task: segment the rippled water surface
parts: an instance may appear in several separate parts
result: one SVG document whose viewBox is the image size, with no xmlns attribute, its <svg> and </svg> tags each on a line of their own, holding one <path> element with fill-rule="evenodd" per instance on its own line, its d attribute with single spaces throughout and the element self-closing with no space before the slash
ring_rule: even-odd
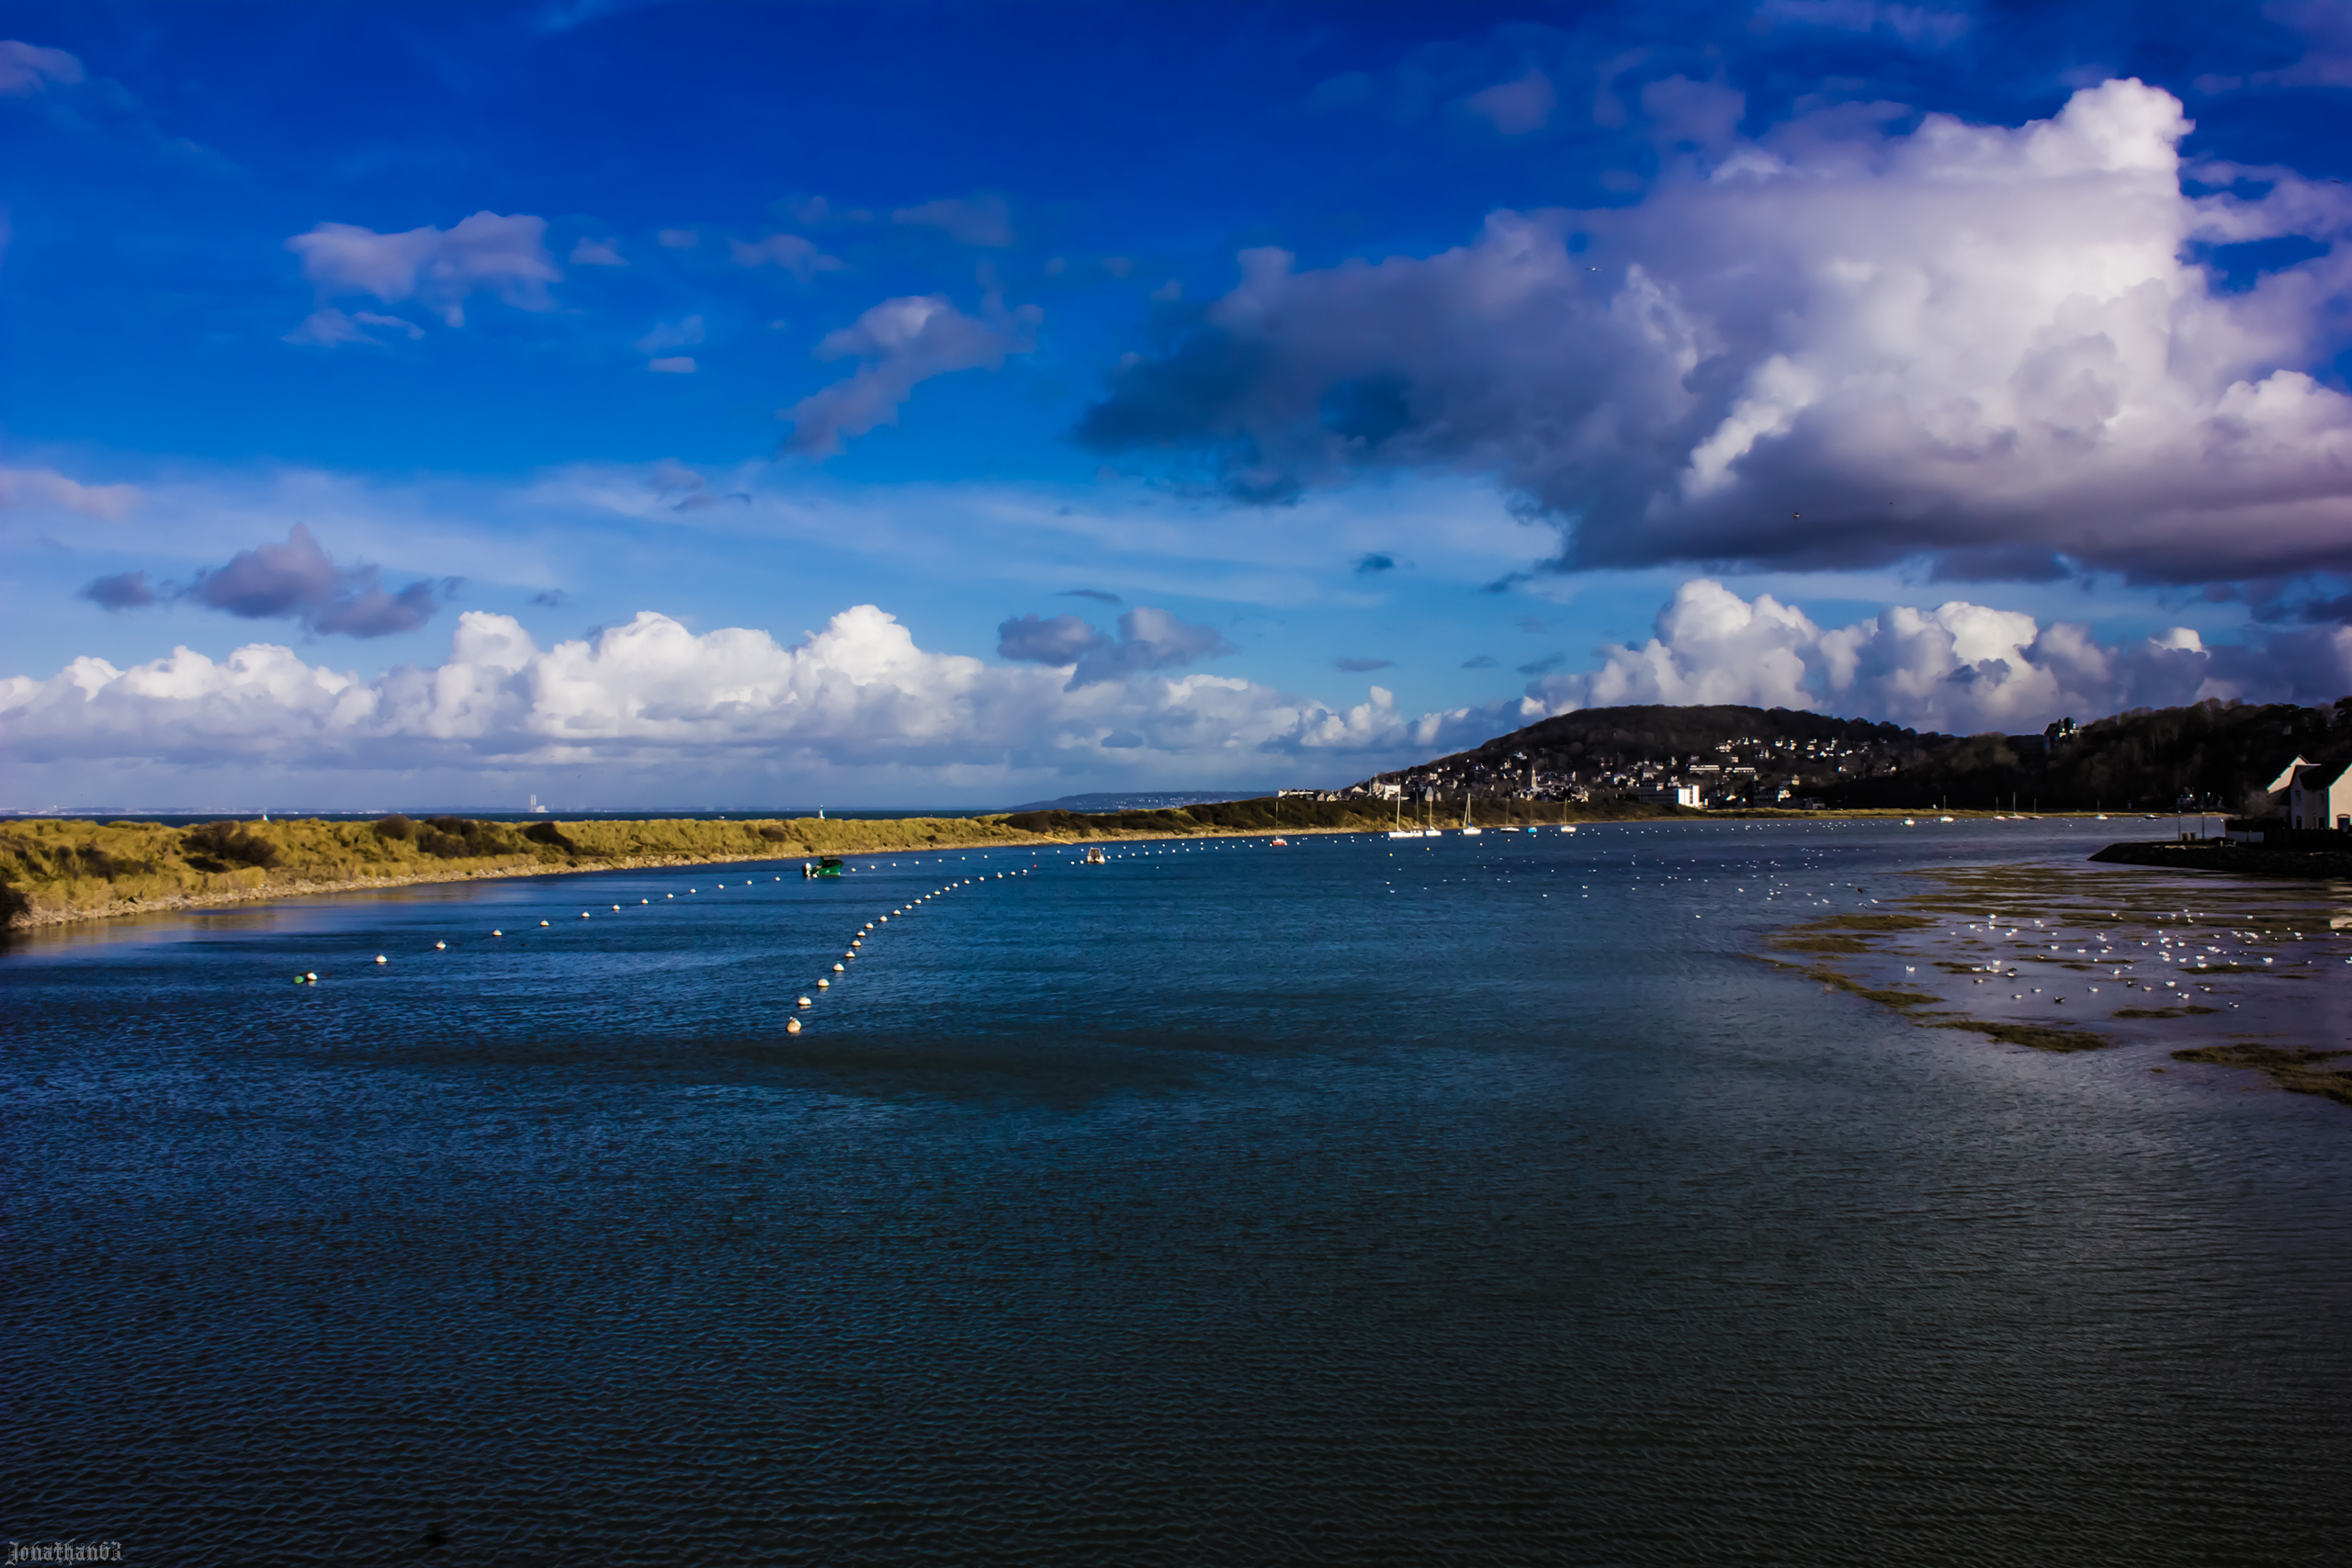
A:
<svg viewBox="0 0 2352 1568">
<path fill-rule="evenodd" d="M 2152 1074 L 2160 1046 L 2052 1056 L 1906 1020 L 1753 955 L 1792 922 L 1913 891 L 1917 867 L 2075 863 L 2130 824 L 1698 824 L 1443 839 L 1121 847 L 1091 869 L 1067 851 L 899 858 L 812 883 L 789 865 L 612 874 L 294 903 L 42 936 L 0 955 L 7 1119 L 0 1506 L 10 1540 L 121 1540 L 127 1562 L 1514 1563 L 2338 1562 L 2352 1508 L 2352 1111 L 2231 1072 Z M 2344 1045 L 2341 959 L 2304 978 L 2312 1045 Z"/>
</svg>

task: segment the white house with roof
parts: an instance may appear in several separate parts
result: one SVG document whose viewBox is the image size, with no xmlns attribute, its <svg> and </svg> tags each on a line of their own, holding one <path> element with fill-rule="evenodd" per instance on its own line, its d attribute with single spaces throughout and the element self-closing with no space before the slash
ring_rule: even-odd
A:
<svg viewBox="0 0 2352 1568">
<path fill-rule="evenodd" d="M 2352 760 L 2316 763 L 2298 756 L 2273 782 L 2269 793 L 2281 797 L 2282 814 L 2290 829 L 2311 830 L 2335 829 L 2352 832 Z"/>
</svg>

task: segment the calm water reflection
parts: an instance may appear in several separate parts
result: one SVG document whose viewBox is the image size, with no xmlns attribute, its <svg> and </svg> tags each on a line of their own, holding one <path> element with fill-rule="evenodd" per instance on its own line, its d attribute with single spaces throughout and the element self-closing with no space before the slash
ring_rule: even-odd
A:
<svg viewBox="0 0 2352 1568">
<path fill-rule="evenodd" d="M 907 858 L 816 884 L 784 867 L 609 874 L 241 910 L 21 942 L 6 956 L 7 1535 L 122 1540 L 130 1562 L 2271 1562 L 2336 1561 L 2352 1492 L 2352 1113 L 2324 1101 L 2151 1075 L 2143 1052 L 2052 1058 L 1903 1020 L 1751 959 L 1766 932 L 1830 907 L 1906 891 L 1917 865 L 2076 860 L 2120 825 L 1707 825 L 1476 839 L 1158 846 L 1085 869 L 1067 852 Z M 865 921 L 969 878 L 874 932 L 841 959 Z"/>
</svg>

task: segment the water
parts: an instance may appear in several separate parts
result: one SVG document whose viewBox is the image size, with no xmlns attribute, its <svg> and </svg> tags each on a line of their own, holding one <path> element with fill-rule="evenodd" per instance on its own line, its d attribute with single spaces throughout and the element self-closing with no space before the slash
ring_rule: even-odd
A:
<svg viewBox="0 0 2352 1568">
<path fill-rule="evenodd" d="M 910 856 L 822 882 L 786 866 L 645 871 L 324 899 L 58 932 L 0 956 L 7 1128 L 0 1472 L 11 1540 L 120 1540 L 130 1562 L 1521 1563 L 2267 1563 L 2335 1561 L 2352 1517 L 2352 1111 L 2233 1073 L 2157 1077 L 2144 1050 L 2052 1057 L 1905 1020 L 1749 956 L 1790 922 L 1903 890 L 1906 866 L 2074 859 L 2129 824 L 1703 824 L 1397 842 L 1376 839 L 1123 848 L 1091 869 L 1069 850 Z M 985 876 L 882 925 L 845 961 L 853 931 L 950 880 Z"/>
</svg>

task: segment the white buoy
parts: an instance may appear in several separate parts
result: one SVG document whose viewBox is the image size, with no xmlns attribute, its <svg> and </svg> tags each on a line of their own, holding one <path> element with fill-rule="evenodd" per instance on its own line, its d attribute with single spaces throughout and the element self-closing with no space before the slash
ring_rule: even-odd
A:
<svg viewBox="0 0 2352 1568">
<path fill-rule="evenodd" d="M 491 934 L 494 937 L 503 937 L 503 931 L 498 930 L 494 930 Z"/>
<path fill-rule="evenodd" d="M 812 1006 L 812 998 L 804 996 L 797 998 L 797 1006 L 805 1008 Z"/>
<path fill-rule="evenodd" d="M 820 989 L 829 988 L 830 985 L 830 980 L 825 978 L 820 978 L 818 984 Z"/>
<path fill-rule="evenodd" d="M 549 924 L 548 920 L 543 919 L 538 924 L 543 928 L 548 927 Z"/>
<path fill-rule="evenodd" d="M 832 967 L 832 973 L 844 973 L 845 969 L 843 964 L 840 963 L 836 963 Z"/>
<path fill-rule="evenodd" d="M 446 942 L 436 941 L 435 945 L 436 951 L 446 950 Z"/>
<path fill-rule="evenodd" d="M 622 907 L 617 904 L 611 906 L 612 911 L 618 912 Z"/>
<path fill-rule="evenodd" d="M 380 965 L 388 963 L 387 955 L 379 954 L 375 957 L 375 963 Z"/>
<path fill-rule="evenodd" d="M 584 919 L 592 918 L 589 911 L 582 911 L 580 918 Z"/>
<path fill-rule="evenodd" d="M 307 980 L 312 983 L 316 983 L 319 977 L 315 972 L 306 972 L 306 976 Z"/>
<path fill-rule="evenodd" d="M 796 1034 L 801 1032 L 801 1025 L 798 1018 L 789 1018 L 786 1024 L 786 1032 Z"/>
</svg>

